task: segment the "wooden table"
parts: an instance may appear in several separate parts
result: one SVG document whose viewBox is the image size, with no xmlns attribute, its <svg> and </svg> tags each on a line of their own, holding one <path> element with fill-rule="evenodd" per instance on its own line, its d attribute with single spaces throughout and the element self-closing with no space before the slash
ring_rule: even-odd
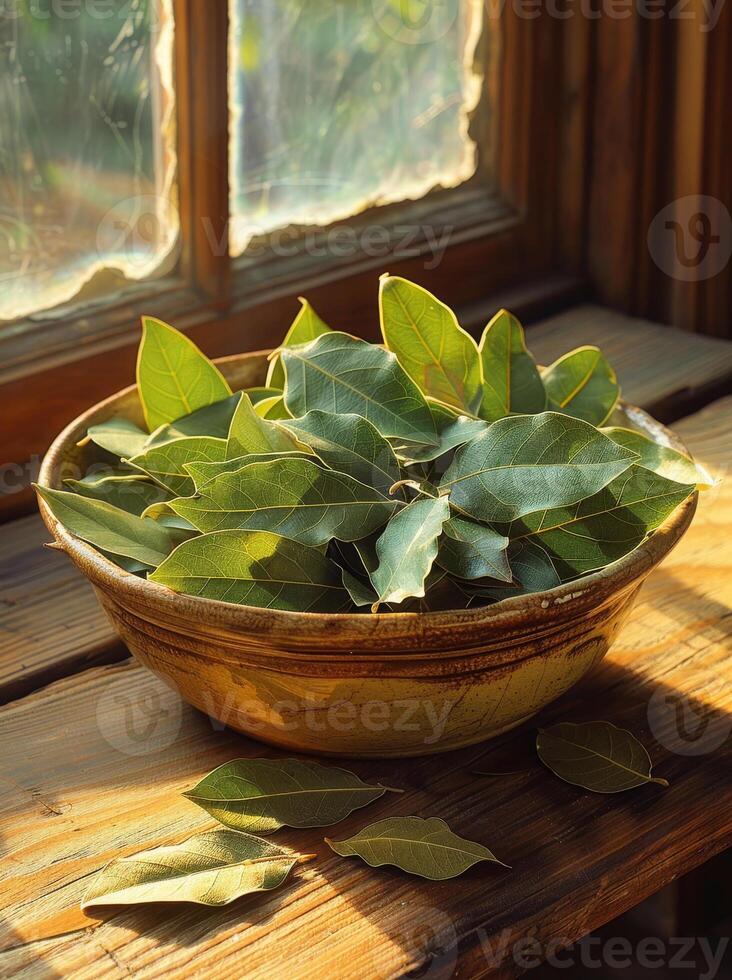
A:
<svg viewBox="0 0 732 980">
<path fill-rule="evenodd" d="M 3 528 L 0 549 L 0 854 L 0 977 L 63 977 L 392 977 L 419 970 L 418 976 L 515 976 L 539 957 L 577 940 L 731 845 L 732 834 L 732 485 L 727 481 L 703 496 L 696 519 L 680 546 L 649 579 L 626 626 L 601 667 L 532 723 L 493 742 L 444 756 L 404 761 L 346 763 L 363 777 L 401 788 L 330 830 L 279 831 L 276 842 L 319 858 L 299 868 L 285 887 L 266 896 L 248 897 L 219 910 L 185 906 L 137 907 L 87 917 L 77 905 L 91 875 L 110 858 L 177 841 L 214 823 L 179 793 L 224 760 L 242 756 L 275 756 L 276 751 L 226 731 L 185 705 L 152 675 L 129 659 L 99 612 L 90 589 L 62 556 L 39 548 L 46 536 L 34 516 Z M 732 375 L 732 345 L 639 323 L 588 306 L 534 328 L 529 340 L 544 359 L 601 333 L 608 353 L 615 356 L 627 394 L 667 416 L 716 394 Z M 489 845 L 513 870 L 478 865 L 459 879 L 434 883 L 336 857 L 323 842 L 323 835 L 345 836 L 371 820 L 395 813 L 441 816 L 458 832 Z M 532 744 L 537 723 L 600 718 L 628 727 L 642 739 L 669 789 L 650 786 L 612 798 L 589 794 L 555 779 L 533 759 Z M 674 425 L 691 450 L 716 474 L 724 474 L 732 457 L 732 397 L 722 397 Z M 473 769 L 524 769 L 525 773 L 497 778 L 476 777 Z M 631 357 L 634 345 L 644 353 L 642 361 Z"/>
</svg>

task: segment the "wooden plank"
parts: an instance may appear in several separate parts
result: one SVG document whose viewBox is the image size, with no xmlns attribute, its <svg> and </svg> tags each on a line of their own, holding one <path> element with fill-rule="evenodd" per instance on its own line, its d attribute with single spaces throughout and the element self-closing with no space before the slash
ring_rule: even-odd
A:
<svg viewBox="0 0 732 980">
<path fill-rule="evenodd" d="M 535 761 L 531 748 L 535 724 L 479 748 L 422 760 L 352 763 L 361 776 L 403 788 L 328 831 L 279 831 L 276 840 L 299 851 L 319 854 L 283 890 L 216 910 L 182 907 L 110 910 L 97 920 L 82 915 L 77 904 L 91 874 L 111 857 L 183 838 L 211 822 L 178 794 L 209 768 L 238 755 L 275 755 L 274 751 L 214 727 L 147 672 L 131 663 L 92 669 L 0 709 L 0 755 L 6 762 L 0 793 L 2 824 L 0 976 L 191 976 L 191 972 L 226 977 L 394 976 L 431 966 L 435 976 L 450 976 L 459 961 L 463 975 L 516 975 L 512 950 L 519 939 L 533 937 L 540 950 L 573 942 L 732 844 L 732 649 L 729 612 L 732 601 L 732 487 L 728 481 L 703 496 L 695 522 L 677 549 L 651 578 L 614 648 L 594 675 L 546 711 L 537 723 L 602 717 L 635 731 L 648 747 L 657 773 L 671 781 L 668 790 L 653 785 L 612 798 L 586 793 L 554 778 Z M 321 841 L 325 833 L 339 838 L 389 813 L 436 815 L 447 819 L 456 831 L 489 844 L 513 869 L 475 868 L 458 880 L 433 883 L 335 857 Z M 692 450 L 716 474 L 727 468 L 732 451 L 731 398 L 716 403 L 677 427 Z M 480 764 L 494 770 L 529 768 L 521 775 L 481 780 L 470 771 Z"/>
<path fill-rule="evenodd" d="M 730 392 L 732 379 L 732 342 L 695 335 L 683 330 L 624 315 L 602 306 L 586 304 L 576 307 L 528 329 L 527 343 L 540 363 L 547 364 L 560 354 L 582 345 L 593 344 L 601 348 L 617 372 L 625 399 L 649 411 L 662 421 L 671 422 L 700 407 L 706 399 Z"/>
<path fill-rule="evenodd" d="M 41 549 L 40 545 L 49 538 L 38 517 L 31 517 L 4 527 L 0 551 L 0 704 L 35 689 L 48 681 L 88 667 L 90 663 L 117 660 L 125 654 L 95 601 L 91 590 L 64 556 Z M 626 398 L 667 420 L 680 416 L 685 405 L 692 404 L 732 378 L 732 344 L 634 319 L 594 305 L 582 305 L 529 328 L 528 341 L 534 354 L 544 364 L 570 349 L 590 342 L 600 345 L 617 369 Z"/>
<path fill-rule="evenodd" d="M 24 695 L 44 684 L 94 664 L 112 662 L 128 655 L 102 611 L 91 586 L 76 570 L 65 555 L 41 547 L 51 538 L 37 514 L 5 525 L 0 536 L 0 704 Z"/>
</svg>

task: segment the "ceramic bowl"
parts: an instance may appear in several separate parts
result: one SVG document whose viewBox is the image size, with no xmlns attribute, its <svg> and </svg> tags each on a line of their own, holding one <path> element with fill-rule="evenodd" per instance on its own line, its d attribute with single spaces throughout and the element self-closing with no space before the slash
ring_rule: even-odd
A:
<svg viewBox="0 0 732 980">
<path fill-rule="evenodd" d="M 365 614 L 315 614 L 260 609 L 183 595 L 125 572 L 61 526 L 42 501 L 39 506 L 48 531 L 92 584 L 113 626 L 134 656 L 197 708 L 230 727 L 268 743 L 299 752 L 358 757 L 401 757 L 441 752 L 483 741 L 520 724 L 569 689 L 604 656 L 625 620 L 645 578 L 679 541 L 693 517 L 697 501 L 696 493 L 674 511 L 661 528 L 630 554 L 595 574 L 545 592 L 507 599 L 488 607 L 446 612 Z M 44 459 L 39 482 L 59 489 L 65 476 L 85 471 L 91 449 L 75 446 L 90 425 L 118 414 L 143 423 L 134 385 L 101 402 L 76 419 L 57 437 Z M 257 352 L 218 361 L 233 389 L 263 384 L 267 355 Z M 670 432 L 639 409 L 623 406 L 627 417 L 653 438 L 677 448 L 684 448 Z"/>
</svg>

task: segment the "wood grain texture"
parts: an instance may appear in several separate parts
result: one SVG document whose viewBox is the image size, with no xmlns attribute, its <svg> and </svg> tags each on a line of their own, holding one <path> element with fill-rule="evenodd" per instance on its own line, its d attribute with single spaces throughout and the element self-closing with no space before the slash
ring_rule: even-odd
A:
<svg viewBox="0 0 732 980">
<path fill-rule="evenodd" d="M 101 609 L 91 586 L 81 578 L 63 554 L 42 547 L 52 539 L 36 515 L 7 524 L 0 535 L 0 704 L 24 695 L 44 684 L 97 663 L 108 663 L 127 657 L 127 652 Z"/>
<path fill-rule="evenodd" d="M 320 856 L 281 891 L 218 910 L 143 908 L 105 913 L 102 921 L 88 918 L 77 909 L 88 876 L 112 856 L 179 840 L 210 823 L 178 794 L 210 768 L 237 755 L 272 756 L 274 752 L 233 734 L 218 731 L 142 668 L 127 664 L 91 669 L 0 709 L 0 755 L 5 761 L 0 797 L 2 824 L 0 975 L 9 977 L 240 976 L 394 976 L 431 965 L 436 976 L 465 975 L 515 976 L 512 948 L 521 937 L 533 936 L 541 946 L 569 944 L 732 844 L 732 538 L 732 487 L 727 481 L 703 496 L 695 523 L 672 555 L 650 578 L 630 619 L 600 669 L 544 713 L 541 722 L 604 718 L 634 731 L 648 748 L 657 774 L 671 781 L 667 790 L 652 785 L 615 798 L 593 795 L 556 780 L 533 759 L 533 729 L 519 729 L 488 745 L 438 758 L 352 764 L 360 776 L 401 788 L 326 833 L 344 838 L 370 820 L 396 813 L 441 816 L 456 832 L 488 844 L 513 870 L 474 868 L 460 879 L 434 884 L 336 857 L 322 842 L 323 831 L 281 831 L 276 842 Z M 678 424 L 679 435 L 718 476 L 732 459 L 731 397 Z M 472 769 L 506 770 L 525 767 L 526 774 L 500 778 L 478 778 Z"/>
</svg>

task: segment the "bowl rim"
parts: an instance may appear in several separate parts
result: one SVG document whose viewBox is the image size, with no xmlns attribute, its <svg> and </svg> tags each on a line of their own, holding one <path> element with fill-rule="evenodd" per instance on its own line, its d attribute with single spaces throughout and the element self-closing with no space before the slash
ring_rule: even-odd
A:
<svg viewBox="0 0 732 980">
<path fill-rule="evenodd" d="M 345 632 L 352 627 L 354 635 L 377 634 L 385 639 L 419 625 L 429 633 L 442 626 L 497 626 L 503 630 L 543 621 L 571 618 L 600 606 L 647 575 L 674 547 L 688 528 L 696 510 L 699 495 L 696 489 L 649 537 L 628 554 L 601 569 L 545 591 L 509 597 L 492 604 L 473 608 L 422 612 L 330 613 L 288 611 L 243 605 L 183 594 L 123 570 L 90 545 L 67 530 L 54 516 L 46 503 L 38 497 L 40 514 L 58 549 L 64 550 L 94 585 L 114 592 L 115 600 L 124 605 L 126 599 L 145 603 L 182 622 L 192 619 L 251 633 L 290 633 L 300 625 L 339 625 Z M 103 399 L 75 418 L 57 435 L 43 458 L 37 482 L 43 486 L 58 486 L 56 472 L 64 461 L 69 444 L 75 444 L 94 418 L 137 390 L 134 383 Z M 661 436 L 663 443 L 688 455 L 685 445 L 675 434 L 643 410 L 620 400 L 618 404 L 650 433 Z M 243 360 L 266 356 L 267 351 L 255 351 L 218 358 L 214 361 L 224 369 Z"/>
</svg>

